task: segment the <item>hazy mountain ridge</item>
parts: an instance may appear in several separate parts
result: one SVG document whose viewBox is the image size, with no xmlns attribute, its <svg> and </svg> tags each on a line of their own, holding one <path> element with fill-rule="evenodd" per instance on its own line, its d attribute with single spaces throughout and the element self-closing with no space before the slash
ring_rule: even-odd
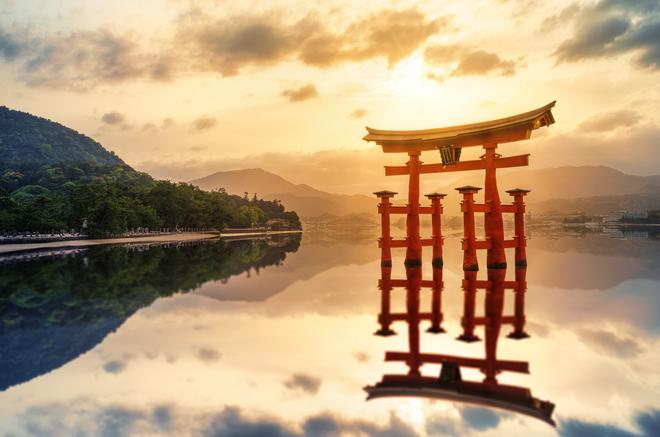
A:
<svg viewBox="0 0 660 437">
<path fill-rule="evenodd" d="M 517 187 L 532 190 L 530 194 L 530 201 L 538 202 L 553 199 L 568 199 L 587 198 L 595 196 L 616 196 L 634 194 L 639 194 L 650 189 L 660 189 L 660 175 L 644 176 L 631 175 L 609 167 L 601 166 L 563 166 L 534 170 L 524 169 L 498 174 L 498 186 L 501 191 Z M 456 181 L 452 186 L 470 185 L 483 186 L 483 176 L 473 173 Z"/>
<path fill-rule="evenodd" d="M 640 210 L 660 208 L 660 175 L 644 176 L 630 175 L 606 166 L 567 166 L 534 170 L 524 169 L 498 174 L 498 185 L 504 203 L 510 202 L 505 190 L 518 187 L 532 190 L 527 199 L 530 211 L 538 212 L 560 211 L 568 213 L 581 211 L 590 214 L 603 214 L 617 209 Z M 223 171 L 190 182 L 204 189 L 224 188 L 227 192 L 240 195 L 247 191 L 250 196 L 255 193 L 265 199 L 279 199 L 305 218 L 318 217 L 327 214 L 342 216 L 353 214 L 376 214 L 377 200 L 373 197 L 359 194 L 351 195 L 333 194 L 316 189 L 306 184 L 295 184 L 280 176 L 261 169 L 247 169 L 243 170 Z M 445 203 L 445 214 L 459 215 L 460 199 L 454 188 L 463 185 L 483 186 L 483 175 L 475 171 L 447 186 L 436 191 L 448 193 Z M 405 204 L 405 192 L 395 196 L 394 204 Z"/>
<path fill-rule="evenodd" d="M 190 183 L 207 190 L 223 188 L 230 194 L 243 195 L 246 191 L 249 197 L 256 193 L 258 197 L 270 200 L 278 199 L 289 208 L 295 211 L 302 217 L 314 217 L 326 214 L 341 215 L 355 213 L 375 213 L 376 203 L 375 198 L 359 194 L 349 195 L 328 193 L 314 188 L 306 184 L 294 184 L 280 176 L 261 169 L 245 169 L 243 170 L 221 171 L 205 177 L 190 181 Z"/>
</svg>

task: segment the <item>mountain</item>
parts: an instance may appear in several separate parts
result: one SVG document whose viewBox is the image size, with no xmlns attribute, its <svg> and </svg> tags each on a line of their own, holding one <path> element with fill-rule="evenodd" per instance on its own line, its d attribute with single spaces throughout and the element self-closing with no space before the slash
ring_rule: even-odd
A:
<svg viewBox="0 0 660 437">
<path fill-rule="evenodd" d="M 564 166 L 544 169 L 522 169 L 498 174 L 498 185 L 504 202 L 510 202 L 505 190 L 517 187 L 531 189 L 527 202 L 531 211 L 538 212 L 563 211 L 568 213 L 580 211 L 590 214 L 602 214 L 619 209 L 637 210 L 660 209 L 660 175 L 642 176 L 627 174 L 612 168 L 601 166 Z M 250 197 L 255 193 L 265 199 L 278 199 L 307 219 L 330 215 L 338 217 L 354 214 L 366 214 L 375 215 L 377 202 L 373 197 L 362 195 L 342 195 L 325 192 L 304 184 L 295 184 L 277 175 L 260 168 L 219 172 L 190 182 L 204 189 L 224 188 L 228 193 L 243 195 L 246 191 Z M 463 185 L 474 185 L 483 187 L 483 173 L 470 172 L 448 186 L 438 188 L 437 183 L 433 186 L 431 175 L 422 176 L 423 193 L 435 190 L 448 194 L 445 203 L 445 215 L 460 215 L 460 199 L 454 188 Z M 395 204 L 405 204 L 405 195 L 395 196 Z M 427 200 L 422 197 L 422 204 Z"/>
<path fill-rule="evenodd" d="M 58 123 L 23 112 L 12 110 L 4 106 L 0 106 L 0 170 L 19 169 L 36 166 L 59 164 L 67 164 L 90 163 L 109 166 L 126 165 L 121 159 L 112 152 L 106 150 L 99 143 L 88 137 Z"/>
<path fill-rule="evenodd" d="M 334 194 L 322 191 L 305 184 L 295 184 L 279 176 L 261 169 L 242 169 L 244 170 L 222 171 L 189 182 L 205 190 L 225 189 L 227 193 L 241 195 L 247 192 L 249 197 L 256 193 L 258 197 L 268 200 L 278 199 L 289 208 L 297 212 L 299 216 L 306 218 L 319 216 L 325 214 L 341 215 L 367 213 L 375 214 L 377 201 L 373 197 L 358 194 L 354 195 Z"/>
<path fill-rule="evenodd" d="M 650 187 L 660 187 L 660 175 L 648 176 L 640 176 L 627 174 L 613 168 L 602 166 L 563 166 L 536 170 L 524 169 L 498 174 L 498 186 L 502 190 L 518 187 L 532 190 L 534 201 L 542 201 L 550 199 L 572 199 L 606 195 L 617 196 L 633 194 L 637 194 Z M 483 176 L 473 173 L 455 182 L 454 186 L 469 185 L 483 186 Z"/>
<path fill-rule="evenodd" d="M 532 190 L 527 199 L 530 210 L 537 212 L 561 211 L 568 212 L 582 211 L 593 214 L 603 214 L 613 210 L 622 209 L 638 210 L 660 208 L 660 175 L 644 176 L 631 175 L 609 167 L 601 166 L 563 166 L 536 170 L 522 169 L 498 174 L 498 186 L 501 193 L 508 189 L 519 187 Z M 457 196 L 453 195 L 455 187 L 466 185 L 475 185 L 483 188 L 483 175 L 473 172 L 452 183 L 450 187 L 442 187 L 439 191 L 453 194 L 446 199 L 453 202 L 447 206 L 450 213 L 458 211 Z M 508 202 L 509 197 L 505 193 L 502 197 L 502 202 Z"/>
<path fill-rule="evenodd" d="M 298 216 L 278 202 L 246 199 L 221 192 L 205 192 L 192 185 L 152 179 L 148 174 L 135 171 L 112 152 L 106 150 L 96 141 L 71 129 L 46 119 L 0 106 L 0 232 L 47 232 L 77 229 L 94 236 L 119 235 L 136 228 L 160 229 L 201 228 L 221 229 L 227 226 L 238 227 L 268 225 L 284 228 L 298 228 L 300 224 Z"/>
</svg>

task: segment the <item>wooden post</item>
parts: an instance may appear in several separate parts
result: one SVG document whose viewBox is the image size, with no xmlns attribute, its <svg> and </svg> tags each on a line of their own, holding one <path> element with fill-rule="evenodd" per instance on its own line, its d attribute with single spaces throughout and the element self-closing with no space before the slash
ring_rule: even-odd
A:
<svg viewBox="0 0 660 437">
<path fill-rule="evenodd" d="M 479 341 L 479 337 L 474 334 L 475 322 L 476 288 L 477 273 L 479 269 L 476 251 L 476 236 L 474 212 L 474 195 L 482 188 L 471 186 L 464 186 L 456 188 L 463 196 L 462 206 L 464 227 L 463 249 L 464 253 L 463 262 L 464 279 L 463 283 L 464 297 L 464 305 L 463 316 L 461 322 L 463 328 L 463 332 L 458 338 L 458 340 L 469 342 Z"/>
<path fill-rule="evenodd" d="M 420 338 L 419 325 L 420 321 L 419 308 L 419 300 L 422 278 L 421 266 L 406 266 L 406 277 L 407 281 L 406 290 L 406 303 L 408 331 L 408 337 L 410 356 L 406 362 L 409 368 L 408 375 L 413 376 L 421 376 L 420 369 L 422 364 L 420 354 Z"/>
<path fill-rule="evenodd" d="M 485 302 L 485 338 L 486 360 L 489 364 L 482 370 L 485 374 L 485 382 L 492 383 L 496 382 L 496 370 L 491 363 L 495 363 L 497 343 L 501 327 L 504 296 L 504 285 L 507 265 L 504 247 L 504 230 L 501 203 L 497 186 L 496 175 L 496 160 L 501 157 L 496 153 L 497 144 L 484 144 L 485 153 L 483 157 L 485 161 L 485 185 L 484 196 L 487 209 L 484 216 L 484 228 L 486 240 L 489 244 L 487 252 L 487 275 L 490 286 L 486 291 Z"/>
<path fill-rule="evenodd" d="M 490 242 L 489 248 L 487 252 L 487 269 L 506 269 L 507 266 L 504 248 L 504 230 L 501 204 L 498 191 L 496 179 L 496 161 L 499 157 L 495 151 L 498 145 L 494 144 L 484 144 L 485 153 L 483 157 L 485 161 L 485 186 L 484 193 L 485 203 L 488 208 L 484 216 L 484 228 L 486 240 Z"/>
<path fill-rule="evenodd" d="M 514 223 L 516 244 L 515 253 L 515 279 L 516 283 L 514 307 L 514 330 L 507 337 L 517 339 L 529 338 L 529 334 L 524 329 L 526 321 L 524 310 L 525 303 L 527 259 L 526 254 L 525 217 L 525 208 L 524 197 L 530 191 L 522 189 L 506 190 L 515 199 L 513 204 L 515 208 Z"/>
<path fill-rule="evenodd" d="M 488 280 L 491 285 L 486 291 L 485 296 L 485 307 L 484 311 L 485 321 L 484 327 L 486 360 L 486 367 L 482 370 L 485 375 L 484 382 L 491 383 L 496 383 L 496 377 L 497 371 L 495 364 L 497 361 L 496 354 L 498 341 L 502 323 L 504 296 L 505 289 L 504 285 L 506 273 L 506 269 L 498 268 L 488 270 Z"/>
<path fill-rule="evenodd" d="M 381 279 L 379 285 L 381 293 L 381 309 L 378 317 L 379 329 L 373 334 L 380 336 L 391 336 L 397 334 L 390 328 L 392 321 L 390 316 L 391 314 L 391 293 L 392 289 L 391 280 L 391 267 L 381 267 Z"/>
<path fill-rule="evenodd" d="M 390 206 L 391 208 L 390 198 L 397 194 L 396 192 L 386 191 L 379 191 L 374 193 L 380 200 L 378 208 L 381 218 L 381 237 L 379 241 L 381 249 L 381 267 L 392 267 L 391 256 L 391 246 L 392 240 L 390 226 Z"/>
<path fill-rule="evenodd" d="M 516 244 L 515 253 L 515 263 L 516 267 L 527 267 L 526 247 L 525 224 L 525 208 L 524 197 L 531 191 L 517 188 L 505 191 L 510 194 L 514 199 L 513 205 L 515 209 L 514 218 L 514 224 Z"/>
<path fill-rule="evenodd" d="M 419 158 L 421 152 L 417 151 L 411 151 L 408 153 L 409 157 L 407 164 L 409 174 L 408 199 L 408 210 L 406 223 L 407 237 L 407 247 L 405 261 L 405 266 L 421 266 L 422 252 L 422 246 L 420 236 L 420 221 L 419 217 L 420 205 L 420 173 L 419 173 L 421 162 Z"/>
<path fill-rule="evenodd" d="M 442 327 L 443 318 L 442 303 L 442 294 L 444 286 L 443 279 L 443 272 L 442 267 L 433 267 L 433 275 L 431 319 L 431 326 L 425 331 L 431 333 L 442 333 L 447 332 Z"/>
<path fill-rule="evenodd" d="M 431 216 L 432 221 L 433 245 L 433 251 L 432 266 L 442 268 L 443 266 L 443 246 L 442 223 L 442 217 L 443 209 L 442 200 L 447 194 L 435 193 L 430 193 L 425 196 L 431 200 L 432 215 Z"/>
</svg>

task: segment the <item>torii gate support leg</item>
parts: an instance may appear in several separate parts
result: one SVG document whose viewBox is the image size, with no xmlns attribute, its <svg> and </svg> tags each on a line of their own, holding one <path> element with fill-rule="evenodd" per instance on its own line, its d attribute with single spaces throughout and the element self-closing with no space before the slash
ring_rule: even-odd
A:
<svg viewBox="0 0 660 437">
<path fill-rule="evenodd" d="M 442 333 L 446 332 L 444 328 L 442 328 L 443 317 L 442 304 L 442 294 L 444 286 L 443 279 L 443 272 L 441 267 L 433 267 L 433 278 L 431 318 L 431 325 L 426 331 L 430 333 Z"/>
<path fill-rule="evenodd" d="M 420 220 L 419 216 L 420 210 L 420 177 L 419 168 L 421 164 L 419 151 L 409 152 L 409 160 L 407 163 L 409 175 L 408 198 L 408 208 L 406 225 L 407 235 L 407 247 L 405 261 L 405 266 L 421 266 L 422 254 L 422 246 L 420 236 Z"/>
<path fill-rule="evenodd" d="M 420 354 L 420 338 L 419 325 L 420 321 L 419 308 L 419 298 L 422 279 L 421 266 L 407 266 L 406 271 L 407 282 L 406 289 L 406 302 L 409 346 L 410 356 L 407 361 L 410 376 L 421 376 L 420 369 L 422 364 Z"/>
<path fill-rule="evenodd" d="M 464 237 L 462 242 L 464 254 L 463 263 L 464 279 L 463 283 L 464 295 L 464 307 L 462 321 L 463 332 L 458 338 L 458 340 L 469 342 L 479 341 L 479 337 L 474 334 L 475 324 L 476 286 L 477 275 L 479 267 L 476 252 L 476 243 L 474 211 L 474 195 L 481 189 L 477 187 L 465 186 L 456 189 L 463 195 L 462 207 L 464 226 Z"/>
<path fill-rule="evenodd" d="M 514 313 L 514 331 L 508 335 L 509 338 L 520 339 L 529 337 L 528 333 L 524 330 L 526 320 L 524 312 L 526 285 L 527 258 L 526 253 L 525 216 L 525 208 L 524 197 L 530 190 L 515 189 L 506 191 L 514 198 L 513 204 L 515 208 L 514 218 L 515 238 L 516 242 L 515 255 L 515 281 L 517 286 L 515 290 Z"/>
<path fill-rule="evenodd" d="M 431 205 L 432 215 L 431 213 L 432 229 L 433 251 L 432 266 L 442 268 L 443 266 L 443 240 L 444 238 L 442 234 L 442 216 L 443 210 L 442 199 L 447 195 L 439 193 L 432 193 L 425 196 L 431 200 Z"/>
<path fill-rule="evenodd" d="M 381 279 L 379 283 L 379 287 L 381 292 L 381 306 L 380 313 L 378 317 L 378 321 L 380 328 L 373 334 L 384 337 L 395 335 L 395 331 L 391 329 L 391 325 L 392 321 L 391 316 L 391 293 L 392 289 L 391 278 L 391 267 L 381 267 Z"/>
<path fill-rule="evenodd" d="M 378 208 L 381 218 L 381 237 L 379 240 L 379 244 L 381 248 L 381 267 L 392 267 L 391 254 L 391 246 L 392 242 L 390 220 L 390 208 L 391 206 L 390 199 L 397 193 L 389 191 L 380 191 L 373 193 L 379 198 L 380 202 Z"/>
<path fill-rule="evenodd" d="M 484 227 L 486 239 L 489 243 L 487 254 L 487 266 L 489 287 L 486 291 L 485 302 L 485 336 L 486 368 L 482 369 L 485 374 L 485 382 L 494 383 L 496 379 L 496 371 L 495 367 L 497 343 L 502 323 L 502 316 L 504 297 L 504 285 L 507 265 L 504 247 L 504 230 L 501 203 L 497 186 L 495 160 L 500 157 L 496 154 L 496 144 L 484 144 L 485 153 L 483 158 L 485 162 L 485 186 L 484 195 L 487 208 L 484 218 Z"/>
</svg>

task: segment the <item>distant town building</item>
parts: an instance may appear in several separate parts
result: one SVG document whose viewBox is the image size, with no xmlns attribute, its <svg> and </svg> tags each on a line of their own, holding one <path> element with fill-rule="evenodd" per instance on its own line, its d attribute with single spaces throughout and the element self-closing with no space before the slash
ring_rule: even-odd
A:
<svg viewBox="0 0 660 437">
<path fill-rule="evenodd" d="M 649 219 L 649 213 L 645 211 L 646 212 L 630 212 L 623 210 L 608 213 L 603 219 L 604 224 L 614 224 L 626 220 L 631 220 Z"/>
</svg>

